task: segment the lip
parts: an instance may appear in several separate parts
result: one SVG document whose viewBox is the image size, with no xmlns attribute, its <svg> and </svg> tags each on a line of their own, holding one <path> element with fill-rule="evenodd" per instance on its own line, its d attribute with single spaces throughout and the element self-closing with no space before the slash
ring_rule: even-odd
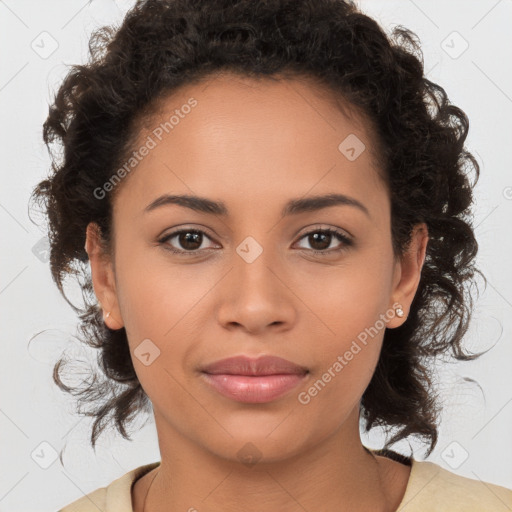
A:
<svg viewBox="0 0 512 512">
<path fill-rule="evenodd" d="M 294 388 L 305 379 L 309 369 L 279 357 L 266 355 L 256 358 L 244 356 L 237 356 L 217 361 L 202 368 L 202 375 L 205 381 L 223 396 L 239 402 L 250 403 L 264 403 L 272 401 L 282 396 Z"/>
<path fill-rule="evenodd" d="M 307 374 L 308 368 L 298 365 L 280 357 L 267 355 L 256 358 L 241 355 L 219 360 L 203 367 L 202 371 L 209 374 L 224 374 L 254 376 L 286 374 Z"/>
</svg>

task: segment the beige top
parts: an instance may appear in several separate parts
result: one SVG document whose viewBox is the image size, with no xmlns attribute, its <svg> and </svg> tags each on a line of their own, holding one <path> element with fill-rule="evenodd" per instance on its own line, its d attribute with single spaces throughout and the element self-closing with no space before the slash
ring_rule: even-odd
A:
<svg viewBox="0 0 512 512">
<path fill-rule="evenodd" d="M 411 458 L 411 472 L 404 496 L 396 512 L 512 512 L 512 490 L 497 485 L 491 484 L 457 475 L 432 462 L 424 461 L 417 461 Z M 134 469 L 111 483 L 106 487 L 102 487 L 64 507 L 58 512 L 133 512 L 131 496 L 131 487 L 136 480 L 158 466 L 161 462 L 155 462 Z"/>
</svg>

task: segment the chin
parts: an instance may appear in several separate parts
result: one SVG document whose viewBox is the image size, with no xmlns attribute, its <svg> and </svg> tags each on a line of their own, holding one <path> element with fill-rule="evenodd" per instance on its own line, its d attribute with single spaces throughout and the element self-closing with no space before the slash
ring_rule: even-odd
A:
<svg viewBox="0 0 512 512">
<path fill-rule="evenodd" d="M 274 427 L 270 427 L 268 422 L 251 421 L 252 423 L 239 423 L 240 428 L 234 432 L 225 422 L 221 424 L 231 433 L 232 437 L 218 429 L 213 436 L 204 431 L 200 433 L 202 437 L 200 444 L 217 457 L 234 462 L 240 462 L 248 467 L 252 467 L 257 464 L 274 463 L 285 461 L 304 452 L 322 439 L 320 435 L 316 436 L 308 436 L 302 423 L 300 430 L 295 423 L 289 423 L 285 425 L 286 421 L 280 425 L 276 421 Z M 280 416 L 281 423 L 286 414 Z"/>
</svg>

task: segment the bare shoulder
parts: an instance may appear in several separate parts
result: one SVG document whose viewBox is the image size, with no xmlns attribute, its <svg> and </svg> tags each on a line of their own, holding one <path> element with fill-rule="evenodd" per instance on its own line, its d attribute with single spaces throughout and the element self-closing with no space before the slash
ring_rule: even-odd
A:
<svg viewBox="0 0 512 512">
<path fill-rule="evenodd" d="M 411 466 L 385 456 L 375 455 L 378 465 L 379 463 L 381 478 L 386 492 L 388 504 L 389 502 L 392 510 L 396 510 L 402 501 L 409 483 L 411 471 Z"/>
<path fill-rule="evenodd" d="M 144 502 L 150 486 L 151 482 L 153 479 L 158 468 L 153 469 L 136 480 L 133 484 L 131 488 L 131 493 L 133 508 L 133 512 L 142 512 L 144 506 Z"/>
</svg>

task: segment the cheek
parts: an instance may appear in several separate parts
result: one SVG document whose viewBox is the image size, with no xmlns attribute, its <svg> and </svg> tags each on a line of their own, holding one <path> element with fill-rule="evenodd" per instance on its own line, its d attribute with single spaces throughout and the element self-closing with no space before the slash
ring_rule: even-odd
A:
<svg viewBox="0 0 512 512">
<path fill-rule="evenodd" d="M 359 404 L 360 400 L 372 377 L 379 358 L 385 326 L 385 322 L 379 318 L 380 312 L 379 308 L 364 301 L 363 302 L 340 299 L 337 304 L 346 306 L 335 310 L 331 304 L 332 317 L 327 319 L 332 332 L 317 339 L 314 352 L 310 352 L 312 363 L 310 368 L 311 374 L 309 381 L 296 398 L 303 408 L 303 412 L 310 417 L 322 417 L 325 421 L 316 428 L 325 433 L 336 425 L 341 425 Z"/>
<path fill-rule="evenodd" d="M 310 387 L 305 388 L 302 403 L 316 409 L 318 414 L 334 414 L 338 421 L 356 405 L 370 381 L 378 361 L 387 321 L 392 318 L 392 311 L 388 310 L 392 278 L 392 255 L 381 250 L 380 255 L 370 254 L 351 260 L 346 266 L 335 271 L 331 268 L 327 277 L 312 276 L 305 289 L 309 286 L 312 291 L 307 302 L 314 305 L 315 323 L 320 326 L 316 337 L 315 352 L 311 354 L 314 362 Z"/>
<path fill-rule="evenodd" d="M 197 271 L 191 265 L 185 266 L 186 270 L 176 265 L 170 265 L 163 256 L 153 257 L 151 253 L 157 254 L 160 250 L 156 248 L 121 253 L 121 246 L 118 254 L 128 254 L 128 257 L 121 257 L 116 261 L 117 291 L 120 310 L 126 331 L 135 370 L 143 388 L 153 401 L 163 388 L 172 393 L 172 380 L 170 374 L 183 379 L 182 363 L 198 332 L 193 327 L 193 318 L 201 308 L 201 298 L 215 283 L 201 281 Z"/>
<path fill-rule="evenodd" d="M 198 304 L 202 296 L 216 283 L 211 273 L 202 266 L 171 263 L 171 259 L 166 257 L 165 250 L 157 247 L 143 247 L 137 250 L 128 251 L 116 261 L 116 272 L 118 279 L 118 299 L 127 332 L 135 337 L 152 337 L 161 340 L 171 337 L 173 332 L 181 328 L 179 322 Z M 122 254 L 122 244 L 118 252 Z M 133 242 L 133 248 L 137 242 Z"/>
<path fill-rule="evenodd" d="M 349 361 L 342 355 L 344 362 L 338 361 L 336 353 L 330 358 L 328 363 L 319 374 L 313 375 L 308 384 L 297 396 L 298 414 L 302 422 L 307 422 L 312 430 L 309 435 L 313 438 L 329 436 L 332 432 L 347 422 L 349 417 L 357 417 L 359 413 L 360 400 L 371 379 L 378 357 L 378 343 L 375 339 L 375 345 L 369 350 L 364 348 Z"/>
<path fill-rule="evenodd" d="M 321 409 L 334 401 L 343 403 L 340 413 L 359 399 L 370 379 L 378 359 L 383 332 L 382 326 L 375 324 L 388 305 L 391 276 L 391 258 L 381 256 L 385 251 L 373 251 L 349 257 L 337 266 L 303 262 L 297 265 L 297 271 L 289 267 L 281 273 L 294 293 L 287 296 L 297 311 L 295 330 L 300 341 L 297 345 L 298 359 L 308 360 L 314 381 L 320 380 L 309 398 Z M 162 252 L 162 248 L 140 248 L 135 251 L 136 242 L 118 244 L 120 257 L 116 262 L 118 286 L 118 298 L 137 374 L 148 395 L 160 392 L 156 383 L 170 381 L 166 369 L 182 381 L 188 378 L 184 371 L 196 340 L 201 337 L 202 325 L 217 305 L 211 302 L 219 291 L 219 279 L 226 270 L 206 261 L 197 264 L 173 263 Z M 148 338 L 158 349 L 159 353 L 154 365 L 146 366 L 136 357 L 139 345 Z"/>
<path fill-rule="evenodd" d="M 200 298 L 207 292 L 171 266 L 164 269 L 153 266 L 136 272 L 125 267 L 123 271 L 119 270 L 121 285 L 119 299 L 134 368 L 142 387 L 156 408 L 171 411 L 188 410 L 190 406 L 190 397 L 184 390 L 188 385 L 189 375 L 184 372 L 184 362 L 188 360 L 198 334 L 193 318 L 201 310 Z"/>
<path fill-rule="evenodd" d="M 321 333 L 319 344 L 330 351 L 331 347 L 341 351 L 362 333 L 369 329 L 374 332 L 375 328 L 380 331 L 383 327 L 380 317 L 387 312 L 392 291 L 393 265 L 392 255 L 383 251 L 366 251 L 348 258 L 337 267 L 328 267 L 303 274 L 299 294 L 307 298 L 307 304 L 313 316 L 312 320 Z"/>
</svg>

